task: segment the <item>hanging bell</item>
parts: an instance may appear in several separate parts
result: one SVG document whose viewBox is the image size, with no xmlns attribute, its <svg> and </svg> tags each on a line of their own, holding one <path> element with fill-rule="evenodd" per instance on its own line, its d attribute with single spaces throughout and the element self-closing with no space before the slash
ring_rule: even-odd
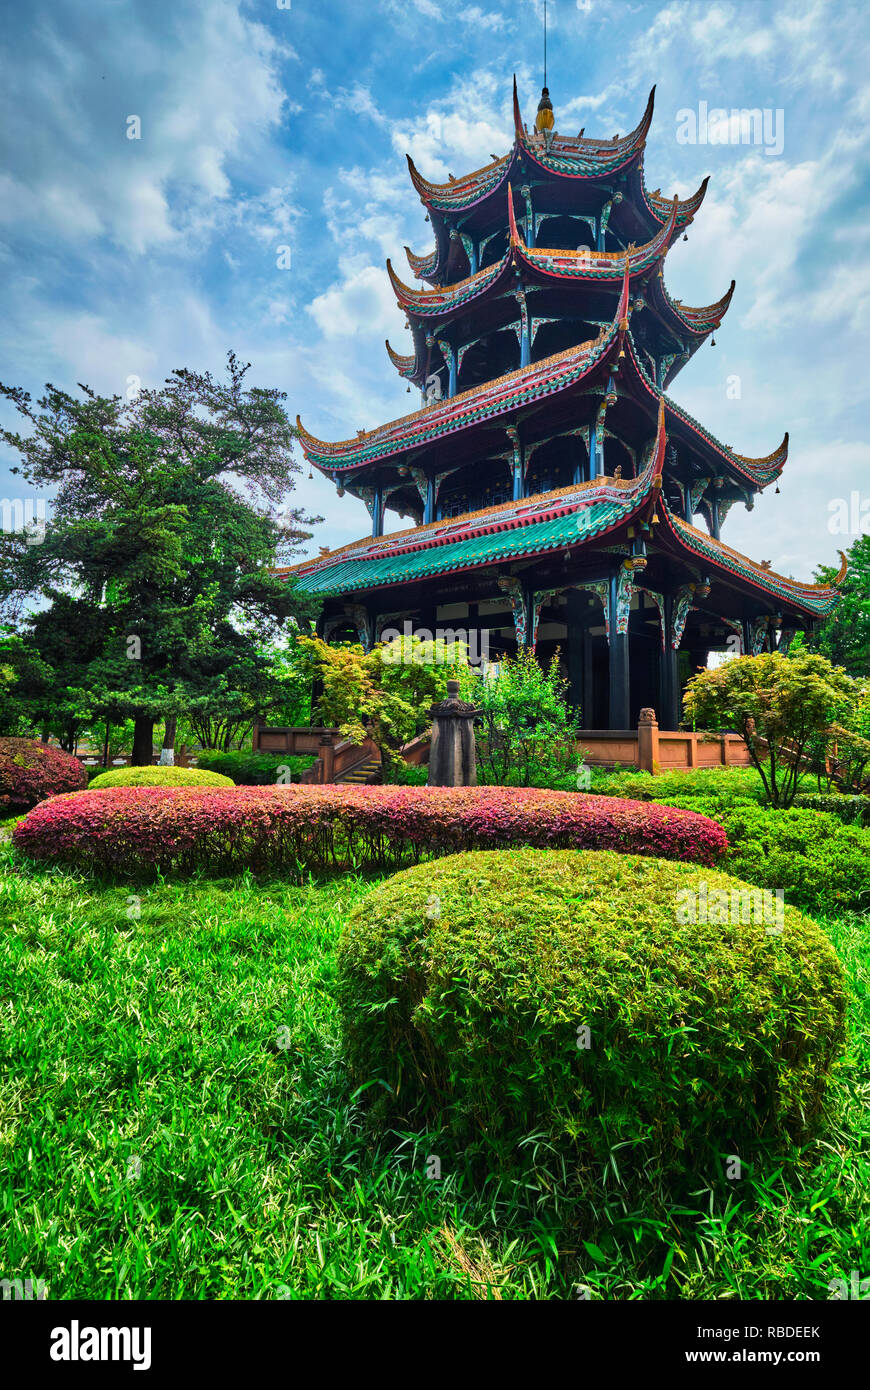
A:
<svg viewBox="0 0 870 1390">
<path fill-rule="evenodd" d="M 775 494 L 778 495 L 780 494 L 780 489 L 778 485 L 775 489 Z"/>
<path fill-rule="evenodd" d="M 313 474 L 313 468 L 310 466 L 308 478 L 309 480 L 313 480 L 314 475 Z"/>
<path fill-rule="evenodd" d="M 686 242 L 688 241 L 688 237 L 685 233 L 682 239 L 685 243 Z"/>
<path fill-rule="evenodd" d="M 711 347 L 715 347 L 716 345 L 715 337 L 711 337 Z"/>
<path fill-rule="evenodd" d="M 406 394 L 410 394 L 411 392 L 411 388 L 412 387 L 408 386 L 406 392 Z"/>
</svg>

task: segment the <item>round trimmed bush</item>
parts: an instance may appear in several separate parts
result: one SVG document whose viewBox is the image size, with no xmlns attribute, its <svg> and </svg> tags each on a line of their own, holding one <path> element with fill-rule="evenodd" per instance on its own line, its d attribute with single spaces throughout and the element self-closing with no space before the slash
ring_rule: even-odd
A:
<svg viewBox="0 0 870 1390">
<path fill-rule="evenodd" d="M 616 1161 L 647 1160 L 691 1162 L 693 1148 L 708 1143 L 729 1154 L 740 1136 L 803 1130 L 820 1114 L 829 1069 L 843 1046 L 845 1004 L 840 963 L 819 926 L 788 906 L 778 934 L 738 901 L 734 923 L 731 892 L 753 891 L 728 875 L 686 864 L 611 853 L 525 850 L 464 854 L 404 870 L 372 890 L 354 909 L 339 943 L 337 987 L 347 1054 L 355 1084 L 387 1083 L 386 1108 L 447 1125 L 463 1143 L 500 1147 L 533 1133 L 602 1158 L 621 1144 Z M 706 902 L 716 901 L 713 889 L 728 893 L 725 922 L 700 919 L 724 915 L 700 908 L 702 884 Z M 384 1098 L 383 1084 L 365 1093 Z"/>
<path fill-rule="evenodd" d="M 305 873 L 352 863 L 357 867 L 395 868 L 426 855 L 533 844 L 541 847 L 604 848 L 713 864 L 728 847 L 725 832 L 713 821 L 695 812 L 619 799 L 520 788 L 457 788 L 289 785 L 281 788 L 116 787 L 45 803 L 15 827 L 13 845 L 35 860 L 84 865 L 127 874 L 158 870 L 230 872 L 246 867 Z"/>
<path fill-rule="evenodd" d="M 50 797 L 79 790 L 88 784 L 86 770 L 78 759 L 60 749 L 55 749 L 35 739 L 0 737 L 0 802 L 13 809 L 27 809 Z"/>
<path fill-rule="evenodd" d="M 179 767 L 159 766 L 126 767 L 100 774 L 91 780 L 88 790 L 99 790 L 121 787 L 158 787 L 191 786 L 230 787 L 234 785 L 232 779 L 223 775 L 202 769 L 188 769 Z"/>
</svg>

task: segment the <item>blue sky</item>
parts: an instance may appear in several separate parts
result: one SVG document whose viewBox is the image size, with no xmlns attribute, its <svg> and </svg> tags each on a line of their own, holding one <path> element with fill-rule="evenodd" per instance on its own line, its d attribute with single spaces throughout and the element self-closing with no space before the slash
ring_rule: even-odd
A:
<svg viewBox="0 0 870 1390">
<path fill-rule="evenodd" d="M 280 386 L 312 432 L 330 440 L 347 437 L 416 408 L 385 355 L 383 339 L 405 352 L 407 338 L 383 269 L 387 255 L 409 280 L 402 246 L 428 251 L 430 231 L 406 173 L 405 151 L 430 179 L 466 173 L 509 148 L 511 77 L 517 72 L 526 120 L 532 121 L 542 82 L 542 0 L 465 4 L 452 0 L 299 0 L 241 4 L 236 0 L 39 0 L 8 12 L 0 112 L 4 144 L 0 180 L 0 379 L 37 393 L 44 382 L 124 393 L 130 375 L 155 386 L 176 366 L 219 370 L 229 347 L 251 362 L 257 383 Z M 689 305 L 713 302 L 735 277 L 737 292 L 714 349 L 705 345 L 672 388 L 672 396 L 722 440 L 744 454 L 768 454 L 790 430 L 791 452 L 779 496 L 766 492 L 751 515 L 736 506 L 722 538 L 801 579 L 853 539 L 828 532 L 829 504 L 856 491 L 870 497 L 867 370 L 870 353 L 870 205 L 868 199 L 870 20 L 865 6 L 852 0 L 552 0 L 549 77 L 558 130 L 607 138 L 634 128 L 653 82 L 659 86 L 645 164 L 648 187 L 686 196 L 711 174 L 709 194 L 688 238 L 669 254 L 664 280 Z M 747 144 L 687 144 L 677 141 L 680 111 L 714 107 L 782 110 L 784 145 L 779 156 Z M 365 509 L 304 469 L 294 499 L 326 518 L 310 547 L 341 544 L 367 533 Z M 21 496 L 8 453 L 0 457 L 0 494 Z M 129 117 L 141 119 L 141 140 L 127 139 Z M 278 268 L 281 246 L 291 247 L 290 268 Z"/>
</svg>

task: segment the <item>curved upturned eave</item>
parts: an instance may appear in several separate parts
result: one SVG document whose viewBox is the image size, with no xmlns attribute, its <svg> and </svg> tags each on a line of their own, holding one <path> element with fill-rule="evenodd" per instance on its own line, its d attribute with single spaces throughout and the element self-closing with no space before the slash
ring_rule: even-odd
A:
<svg viewBox="0 0 870 1390">
<path fill-rule="evenodd" d="M 437 273 L 439 256 L 438 247 L 426 255 L 418 256 L 411 252 L 409 247 L 405 245 L 404 250 L 412 273 L 420 279 L 426 280 Z"/>
<path fill-rule="evenodd" d="M 672 198 L 668 198 L 658 189 L 651 193 L 645 188 L 642 167 L 639 171 L 639 186 L 641 197 L 649 213 L 657 222 L 662 223 L 668 219 Z M 690 224 L 703 202 L 707 191 L 710 178 L 708 174 L 704 179 L 696 193 L 678 203 L 677 226 L 682 227 Z"/>
<path fill-rule="evenodd" d="M 708 306 L 700 307 L 685 306 L 681 301 L 672 298 L 662 280 L 656 281 L 661 290 L 663 303 L 682 327 L 702 340 L 720 326 L 721 322 L 731 303 L 733 296 L 736 282 L 732 279 L 729 289 L 718 301 Z"/>
<path fill-rule="evenodd" d="M 388 340 L 385 340 L 386 349 L 391 361 L 401 376 L 406 379 L 411 380 L 416 373 L 416 355 L 405 356 L 398 353 L 393 350 Z"/>
<path fill-rule="evenodd" d="M 554 135 L 550 150 L 526 131 L 520 118 L 516 82 L 514 77 L 515 144 L 509 152 L 472 173 L 444 184 L 428 181 L 417 169 L 410 155 L 406 155 L 412 184 L 430 213 L 466 210 L 490 196 L 507 178 L 520 152 L 557 177 L 588 180 L 608 176 L 624 168 L 642 153 L 653 116 L 655 87 L 651 90 L 644 113 L 637 127 L 630 134 L 615 141 L 587 139 L 583 136 L 571 137 Z"/>
<path fill-rule="evenodd" d="M 509 250 L 501 260 L 450 286 L 422 289 L 409 286 L 400 280 L 388 258 L 386 265 L 388 274 L 399 307 L 407 312 L 431 319 L 444 314 L 450 314 L 457 308 L 482 295 L 498 283 L 505 271 L 509 268 L 511 257 Z"/>
<path fill-rule="evenodd" d="M 622 252 L 574 251 L 527 247 L 518 226 L 513 203 L 512 189 L 508 186 L 508 212 L 509 248 L 501 260 L 452 285 L 430 289 L 418 289 L 402 283 L 388 259 L 387 272 L 400 309 L 430 319 L 454 313 L 456 309 L 492 291 L 515 259 L 537 274 L 556 280 L 570 279 L 585 283 L 610 282 L 623 278 L 627 267 L 630 276 L 637 276 L 666 255 L 674 226 L 676 198 L 672 206 L 671 219 L 648 243 Z"/>
<path fill-rule="evenodd" d="M 582 545 L 630 522 L 654 506 L 658 493 L 665 446 L 662 421 L 646 467 L 638 478 L 629 480 L 603 477 L 518 501 L 513 501 L 394 533 L 387 537 L 365 537 L 328 554 L 307 559 L 274 572 L 281 576 L 303 577 L 323 573 L 352 561 L 394 559 L 424 551 L 434 552 L 456 543 L 524 529 L 589 509 L 599 503 L 619 504 L 620 512 L 606 527 L 577 536 L 576 543 Z M 482 554 L 479 561 L 463 568 L 480 568 L 494 562 Z M 552 551 L 564 551 L 566 542 L 564 537 L 552 546 Z M 537 547 L 536 553 L 547 554 L 546 548 Z M 393 583 L 408 582 L 399 577 Z M 499 562 L 509 557 L 501 554 Z"/>
<path fill-rule="evenodd" d="M 592 280 L 611 279 L 623 276 L 627 266 L 630 276 L 646 270 L 667 254 L 675 223 L 677 199 L 673 201 L 670 220 L 646 244 L 619 252 L 579 251 L 527 247 L 517 223 L 510 189 L 508 204 L 510 243 L 520 260 L 539 273 L 558 279 Z"/>
<path fill-rule="evenodd" d="M 788 456 L 788 432 L 781 443 L 770 455 L 760 458 L 741 455 L 721 443 L 696 420 L 665 393 L 664 398 L 668 418 L 688 427 L 712 452 L 757 488 L 764 489 L 779 478 Z M 633 341 L 629 333 L 625 338 L 626 360 L 634 368 L 639 382 L 651 398 L 658 401 L 660 392 L 638 358 Z"/>
<path fill-rule="evenodd" d="M 662 515 L 672 537 L 677 544 L 698 558 L 729 575 L 741 578 L 775 600 L 791 604 L 810 617 L 824 616 L 833 610 L 839 599 L 838 588 L 830 586 L 802 584 L 768 569 L 675 515 L 663 497 L 661 507 Z"/>
<path fill-rule="evenodd" d="M 406 155 L 411 181 L 421 200 L 430 211 L 446 212 L 469 208 L 491 194 L 503 182 L 517 152 L 513 147 L 508 154 L 459 179 L 443 184 L 432 183 L 424 178 L 416 168 L 410 155 Z"/>
<path fill-rule="evenodd" d="M 500 413 L 552 394 L 581 379 L 622 345 L 626 327 L 627 283 L 624 283 L 616 318 L 596 338 L 553 355 L 531 366 L 518 369 L 482 386 L 477 386 L 444 401 L 436 402 L 373 431 L 361 431 L 356 438 L 331 444 L 318 439 L 306 430 L 297 415 L 298 436 L 307 461 L 328 475 L 382 460 L 446 436 L 479 420 L 497 419 Z M 521 388 L 522 400 L 511 399 L 513 388 Z"/>
</svg>

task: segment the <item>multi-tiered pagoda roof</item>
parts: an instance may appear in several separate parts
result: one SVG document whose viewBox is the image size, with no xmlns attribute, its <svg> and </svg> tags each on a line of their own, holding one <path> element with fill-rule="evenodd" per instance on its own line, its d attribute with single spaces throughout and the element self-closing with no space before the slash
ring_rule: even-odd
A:
<svg viewBox="0 0 870 1390">
<path fill-rule="evenodd" d="M 669 295 L 664 279 L 667 254 L 701 208 L 708 180 L 686 201 L 645 189 L 643 151 L 653 114 L 653 92 L 633 133 L 603 141 L 557 133 L 546 88 L 534 129 L 524 125 L 514 82 L 514 141 L 510 152 L 470 175 L 441 184 L 428 182 L 409 161 L 412 182 L 434 231 L 435 247 L 423 256 L 407 252 L 414 285 L 407 284 L 387 262 L 387 274 L 411 335 L 406 354 L 386 345 L 392 365 L 422 396 L 422 406 L 410 414 L 344 441 L 322 442 L 298 422 L 305 457 L 345 492 L 364 500 L 373 518 L 372 537 L 292 568 L 303 587 L 326 597 L 335 617 L 344 610 L 366 641 L 376 637 L 382 608 L 433 613 L 463 577 L 469 602 L 522 586 L 526 608 L 517 638 L 534 642 L 540 614 L 566 588 L 595 590 L 603 564 L 621 564 L 621 603 L 646 612 L 644 592 L 664 611 L 663 593 L 689 589 L 699 599 L 690 606 L 713 646 L 728 631 L 740 630 L 746 646 L 807 626 L 834 607 L 837 589 L 797 583 L 741 556 L 721 540 L 721 526 L 735 502 L 751 507 L 758 492 L 778 482 L 788 456 L 788 434 L 766 457 L 751 457 L 718 440 L 666 394 L 677 373 L 723 322 L 735 284 L 709 307 L 689 307 Z M 414 522 L 408 529 L 382 536 L 387 508 Z M 644 584 L 629 584 L 624 575 L 643 571 Z"/>
</svg>

